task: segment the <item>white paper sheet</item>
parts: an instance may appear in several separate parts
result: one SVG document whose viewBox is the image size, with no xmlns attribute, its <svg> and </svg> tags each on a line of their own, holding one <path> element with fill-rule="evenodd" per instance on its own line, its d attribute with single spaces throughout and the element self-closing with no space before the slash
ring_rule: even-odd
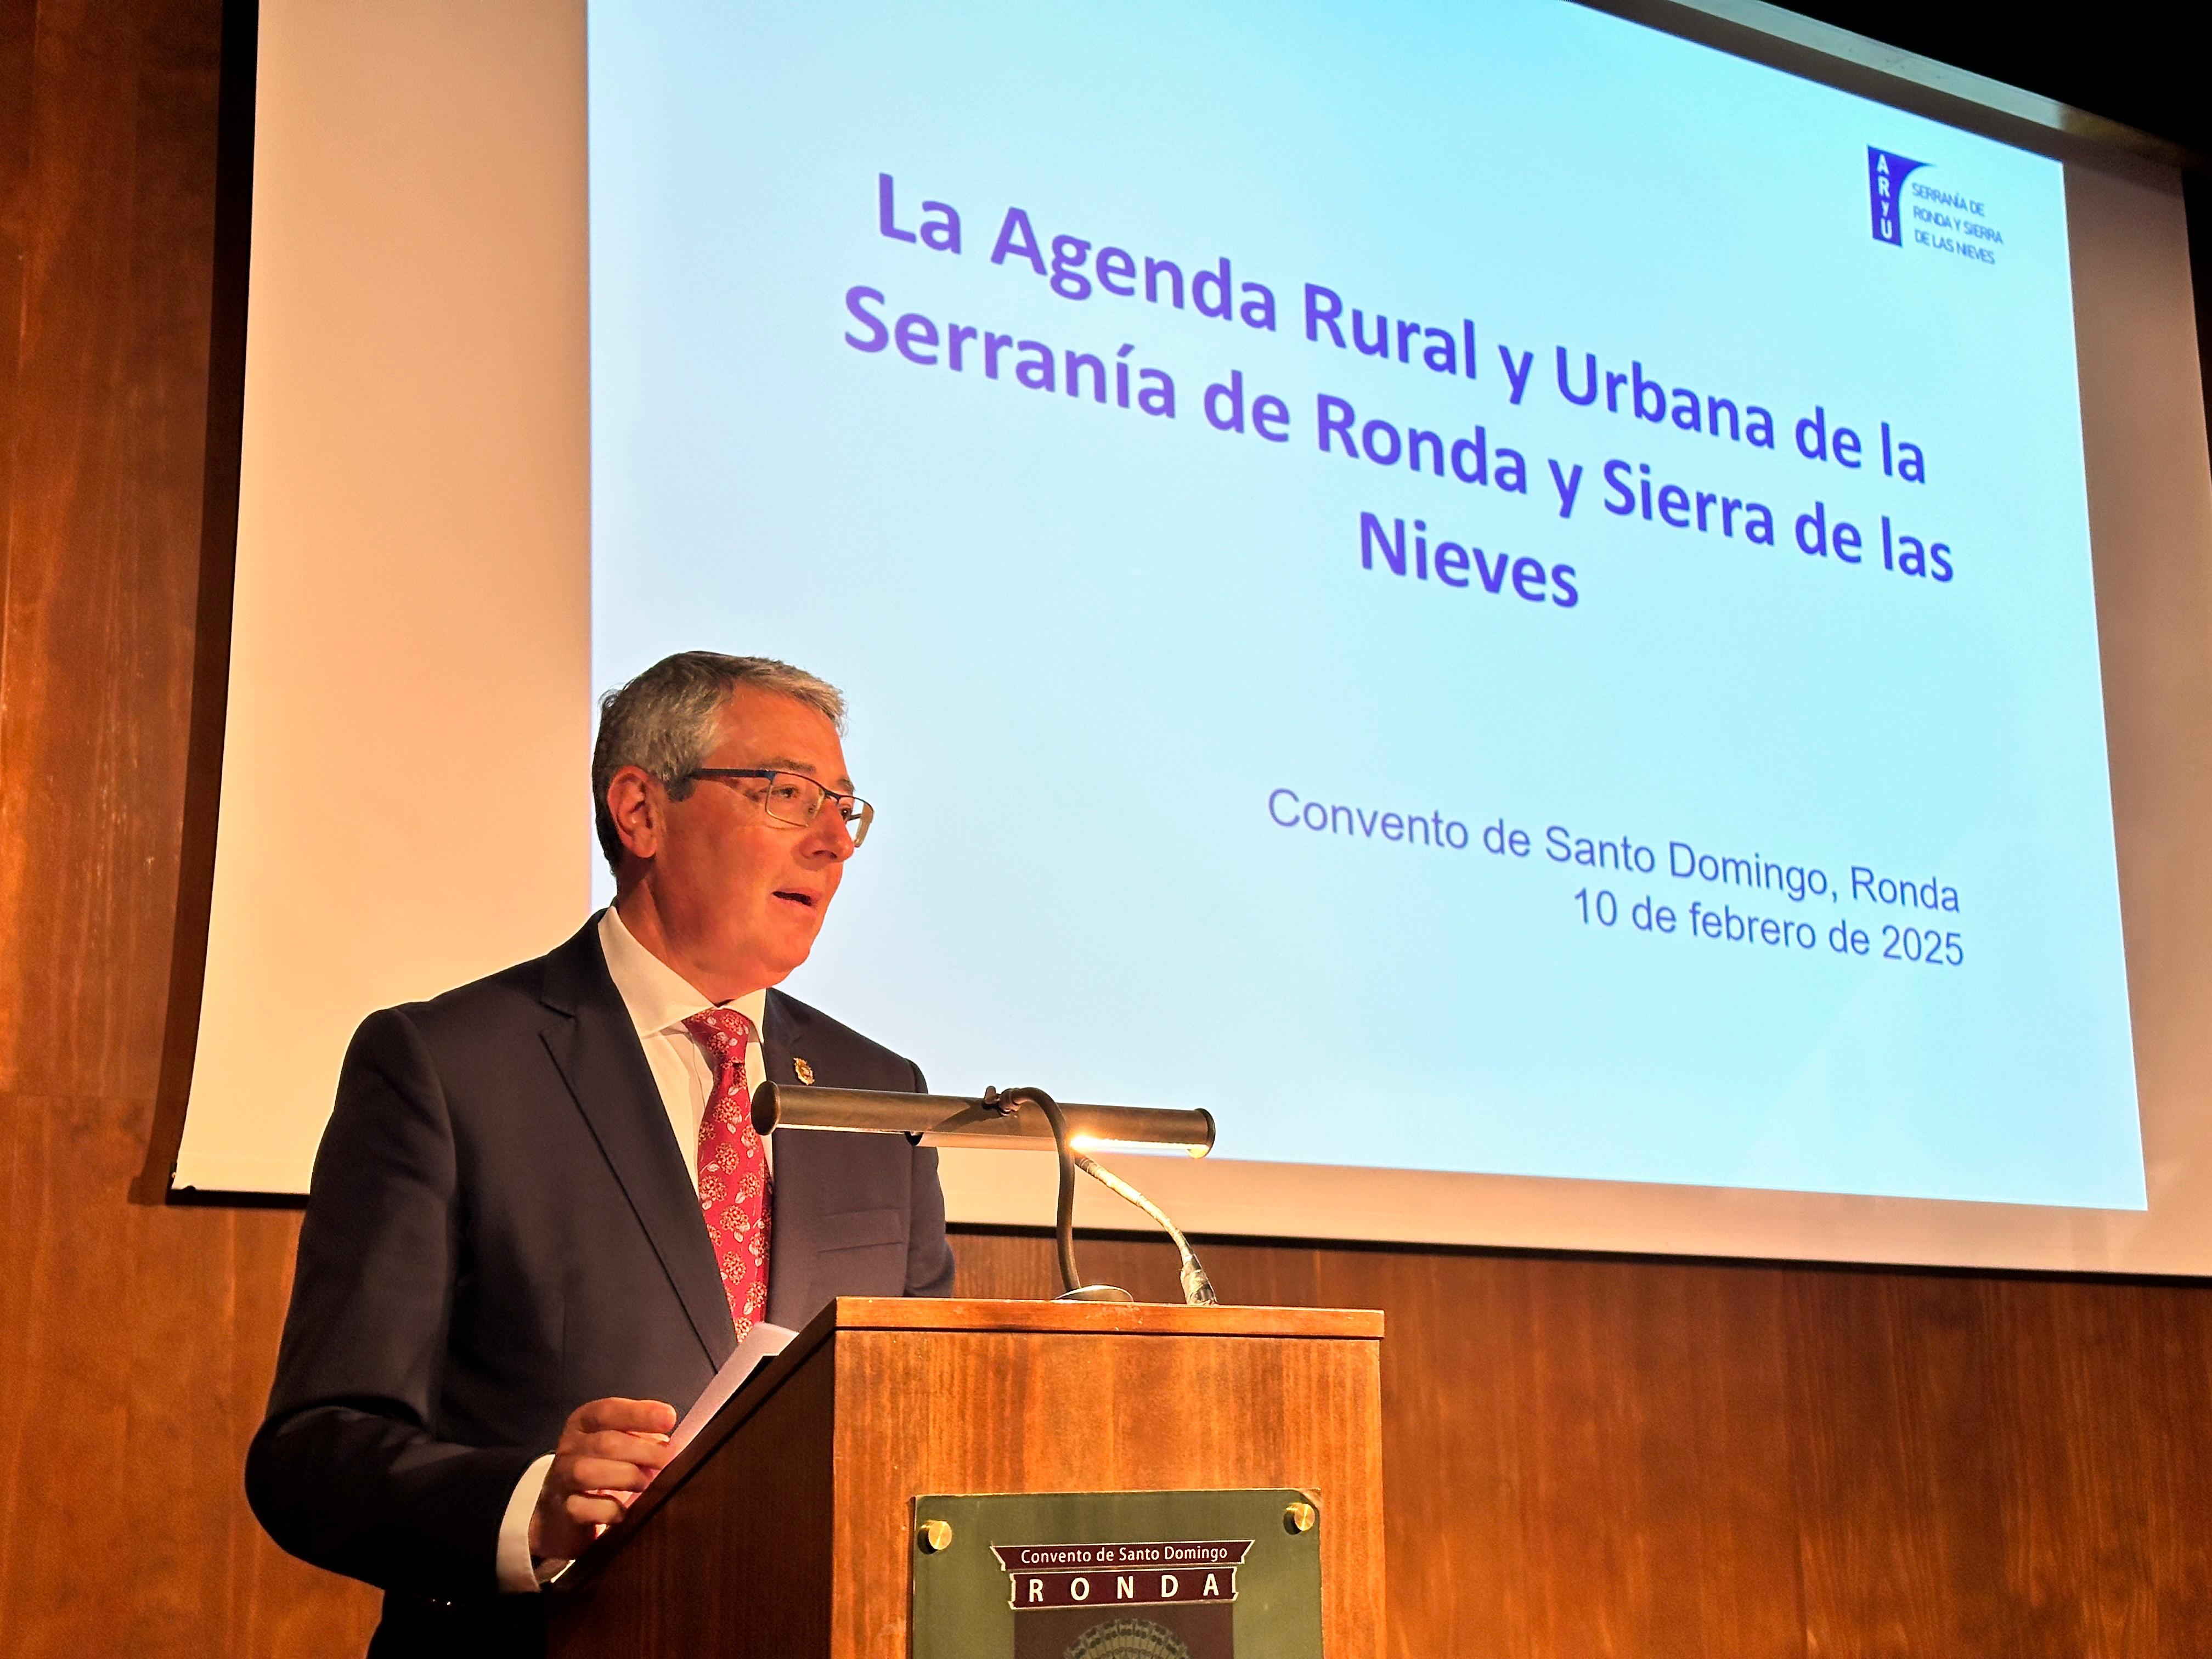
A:
<svg viewBox="0 0 2212 1659">
<path fill-rule="evenodd" d="M 797 1333 L 790 1329 L 767 1322 L 754 1327 L 740 1341 L 705 1390 L 684 1415 L 670 1438 L 673 1452 L 679 1452 L 738 1390 L 757 1367 L 782 1351 Z"/>
</svg>

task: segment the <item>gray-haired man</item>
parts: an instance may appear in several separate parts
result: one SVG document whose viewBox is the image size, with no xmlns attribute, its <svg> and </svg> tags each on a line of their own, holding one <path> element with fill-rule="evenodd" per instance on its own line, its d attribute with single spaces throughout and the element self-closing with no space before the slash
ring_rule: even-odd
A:
<svg viewBox="0 0 2212 1659">
<path fill-rule="evenodd" d="M 920 1091 L 915 1065 L 773 988 L 806 958 L 872 810 L 854 794 L 839 738 L 842 698 L 812 675 L 768 660 L 690 652 L 661 662 L 604 702 L 592 780 L 599 841 L 617 877 L 616 902 L 553 952 L 432 1000 L 372 1014 L 355 1036 L 317 1163 L 270 1411 L 248 1455 L 247 1494 L 270 1534 L 296 1555 L 386 1589 L 385 1614 L 371 1654 L 530 1653 L 543 1649 L 535 1584 L 619 1512 L 614 1493 L 641 1489 L 666 1456 L 659 1439 L 753 1323 L 799 1326 L 836 1294 L 945 1294 L 953 1276 L 933 1154 L 897 1139 L 782 1132 L 769 1147 L 751 1133 L 741 1101 L 760 1079 Z"/>
</svg>

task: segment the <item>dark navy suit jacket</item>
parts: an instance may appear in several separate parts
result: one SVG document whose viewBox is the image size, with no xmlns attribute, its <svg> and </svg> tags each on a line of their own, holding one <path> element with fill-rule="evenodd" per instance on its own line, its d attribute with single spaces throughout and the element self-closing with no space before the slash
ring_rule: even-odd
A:
<svg viewBox="0 0 2212 1659">
<path fill-rule="evenodd" d="M 372 1014 L 353 1038 L 315 1165 L 270 1408 L 247 1455 L 246 1490 L 255 1513 L 278 1543 L 307 1560 L 386 1589 L 385 1620 L 371 1652 L 530 1652 L 542 1644 L 538 1598 L 496 1593 L 496 1534 L 516 1483 L 581 1402 L 605 1396 L 658 1399 L 684 1411 L 735 1346 L 735 1334 L 702 1214 L 639 1040 L 604 962 L 594 920 L 550 954 L 432 1000 Z M 945 1295 L 953 1278 L 934 1153 L 900 1137 L 784 1130 L 776 1133 L 769 1320 L 796 1328 L 837 1295 Z M 820 1085 L 921 1091 L 918 1067 L 796 1000 L 769 991 L 762 1039 L 769 1079 L 793 1083 L 800 1059 Z"/>
</svg>

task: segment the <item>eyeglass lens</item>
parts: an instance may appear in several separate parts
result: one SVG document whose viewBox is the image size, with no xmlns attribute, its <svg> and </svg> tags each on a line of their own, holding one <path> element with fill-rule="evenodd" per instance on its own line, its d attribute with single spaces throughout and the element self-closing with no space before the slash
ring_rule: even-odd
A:
<svg viewBox="0 0 2212 1659">
<path fill-rule="evenodd" d="M 767 815 L 775 821 L 801 828 L 810 825 L 832 793 L 815 781 L 798 774 L 778 772 L 769 779 L 763 802 Z M 854 798 L 836 796 L 838 809 L 856 848 L 863 841 L 872 816 L 872 808 Z"/>
</svg>

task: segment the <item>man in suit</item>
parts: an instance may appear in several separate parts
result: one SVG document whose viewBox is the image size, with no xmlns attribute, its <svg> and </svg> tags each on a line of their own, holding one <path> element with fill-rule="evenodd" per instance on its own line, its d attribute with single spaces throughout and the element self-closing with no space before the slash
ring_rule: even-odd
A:
<svg viewBox="0 0 2212 1659">
<path fill-rule="evenodd" d="M 592 772 L 599 842 L 617 875 L 615 904 L 549 954 L 434 999 L 371 1014 L 351 1042 L 315 1168 L 270 1410 L 247 1456 L 246 1492 L 261 1522 L 292 1553 L 386 1589 L 373 1656 L 542 1651 L 541 1583 L 577 1553 L 667 1460 L 664 1437 L 753 1324 L 800 1325 L 837 1294 L 947 1294 L 953 1273 L 933 1153 L 894 1136 L 751 1131 L 744 1097 L 758 1080 L 920 1091 L 915 1065 L 773 988 L 804 961 L 873 811 L 854 795 L 840 742 L 841 695 L 812 676 L 769 660 L 690 653 L 666 659 L 605 700 Z"/>
</svg>

